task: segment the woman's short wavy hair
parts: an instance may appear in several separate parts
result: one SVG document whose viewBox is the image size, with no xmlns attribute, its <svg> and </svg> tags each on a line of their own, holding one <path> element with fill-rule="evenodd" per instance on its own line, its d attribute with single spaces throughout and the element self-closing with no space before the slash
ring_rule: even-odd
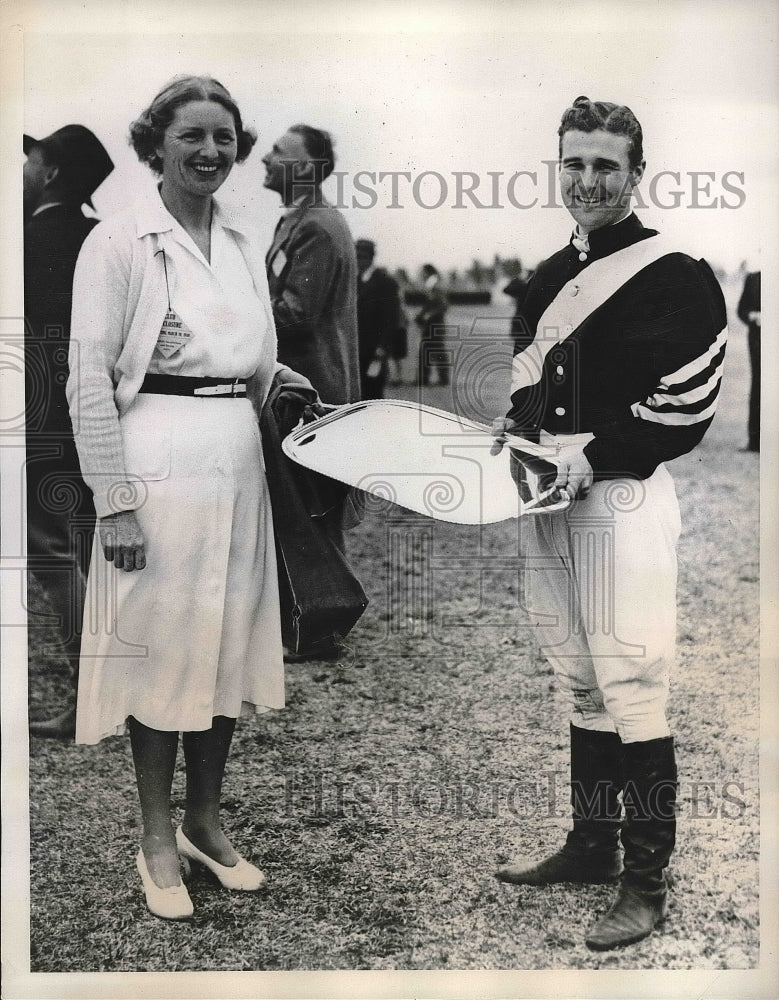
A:
<svg viewBox="0 0 779 1000">
<path fill-rule="evenodd" d="M 179 107 L 194 101 L 212 101 L 219 104 L 232 114 L 235 125 L 237 140 L 237 163 L 245 161 L 257 140 L 254 130 L 244 128 L 240 111 L 230 93 L 219 81 L 207 76 L 183 76 L 175 78 L 163 87 L 150 104 L 135 121 L 131 123 L 129 140 L 141 162 L 146 163 L 157 175 L 162 173 L 163 165 L 157 151 L 163 140 L 165 131 L 172 122 Z"/>
<path fill-rule="evenodd" d="M 644 158 L 643 151 L 643 135 L 641 125 L 631 110 L 626 106 L 609 102 L 591 101 L 587 96 L 579 96 L 564 113 L 558 130 L 559 142 L 559 154 L 562 158 L 562 140 L 565 132 L 573 130 L 589 133 L 600 129 L 612 134 L 627 136 L 630 141 L 628 149 L 629 164 L 632 169 L 641 164 Z"/>
</svg>

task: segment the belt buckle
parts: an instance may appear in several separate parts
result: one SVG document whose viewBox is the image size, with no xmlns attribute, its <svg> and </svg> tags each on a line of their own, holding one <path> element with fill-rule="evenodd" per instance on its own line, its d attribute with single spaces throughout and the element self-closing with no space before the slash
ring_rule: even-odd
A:
<svg viewBox="0 0 779 1000">
<path fill-rule="evenodd" d="M 223 382 L 217 385 L 200 387 L 193 390 L 193 395 L 200 396 L 223 396 L 235 398 L 240 390 L 237 388 L 243 379 L 236 377 L 230 382 Z"/>
</svg>

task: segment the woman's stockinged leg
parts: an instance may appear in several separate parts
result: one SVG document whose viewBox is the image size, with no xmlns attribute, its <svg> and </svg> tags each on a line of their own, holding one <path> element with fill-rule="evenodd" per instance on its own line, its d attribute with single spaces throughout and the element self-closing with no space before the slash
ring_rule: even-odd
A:
<svg viewBox="0 0 779 1000">
<path fill-rule="evenodd" d="M 142 848 L 149 873 L 156 884 L 162 889 L 180 884 L 179 860 L 171 818 L 171 790 L 178 745 L 178 733 L 151 729 L 130 716 L 128 723 L 143 824 Z"/>
<path fill-rule="evenodd" d="M 234 866 L 238 860 L 238 855 L 221 829 L 220 812 L 222 782 L 236 720 L 221 715 L 213 718 L 212 729 L 205 731 L 184 732 L 183 743 L 186 765 L 186 808 L 182 828 L 185 835 L 195 846 L 221 865 Z"/>
</svg>

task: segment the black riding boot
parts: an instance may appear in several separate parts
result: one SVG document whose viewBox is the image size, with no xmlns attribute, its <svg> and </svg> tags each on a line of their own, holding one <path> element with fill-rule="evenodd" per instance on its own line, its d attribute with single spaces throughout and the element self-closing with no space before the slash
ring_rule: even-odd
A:
<svg viewBox="0 0 779 1000">
<path fill-rule="evenodd" d="M 620 823 L 620 807 L 618 796 L 621 785 L 621 741 L 615 733 L 587 730 L 571 725 L 571 802 L 573 817 L 573 829 L 568 835 L 564 847 L 540 863 L 529 859 L 520 859 L 500 869 L 495 875 L 500 881 L 518 884 L 541 885 L 563 882 L 594 883 L 614 882 L 620 874 L 621 864 L 618 842 Z"/>
<path fill-rule="evenodd" d="M 648 936 L 667 914 L 667 886 L 665 872 L 675 843 L 677 774 L 672 736 L 648 741 L 623 744 L 623 755 L 625 782 L 623 793 L 626 818 L 622 833 L 624 852 L 624 870 L 618 895 L 610 910 L 593 928 L 586 940 L 588 946 L 597 950 L 606 950 L 636 942 Z"/>
</svg>

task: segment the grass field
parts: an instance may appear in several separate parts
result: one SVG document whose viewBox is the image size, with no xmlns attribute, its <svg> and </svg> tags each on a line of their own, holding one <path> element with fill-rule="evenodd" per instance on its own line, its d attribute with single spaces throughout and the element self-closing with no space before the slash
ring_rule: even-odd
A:
<svg viewBox="0 0 779 1000">
<path fill-rule="evenodd" d="M 117 738 L 91 748 L 32 740 L 30 766 L 32 971 L 647 969 L 744 969 L 758 962 L 758 462 L 744 452 L 748 372 L 744 328 L 735 320 L 719 413 L 702 447 L 672 464 L 685 524 L 680 545 L 679 655 L 670 708 L 680 767 L 680 818 L 670 918 L 650 939 L 623 951 L 596 955 L 583 946 L 585 932 L 613 895 L 609 886 L 532 888 L 500 885 L 492 876 L 499 863 L 515 853 L 542 854 L 558 846 L 567 827 L 567 723 L 548 665 L 539 657 L 519 603 L 518 521 L 477 528 L 445 525 L 376 504 L 349 538 L 350 555 L 372 603 L 349 639 L 350 652 L 340 663 L 310 663 L 287 668 L 288 710 L 239 725 L 225 785 L 224 822 L 239 850 L 261 863 L 270 883 L 265 895 L 232 895 L 203 880 L 190 883 L 197 914 L 189 926 L 159 921 L 147 912 L 133 861 L 140 836 L 129 743 Z M 486 420 L 505 411 L 509 354 L 506 311 L 492 307 L 468 337 L 476 311 L 452 308 L 458 371 L 467 372 L 468 389 L 427 389 L 421 401 Z M 39 655 L 46 630 L 31 628 L 30 713 L 36 718 L 57 708 L 67 687 L 62 668 Z M 177 811 L 182 807 L 183 781 L 178 774 L 174 794 Z M 478 372 L 470 360 L 478 351 L 487 361 Z M 397 393 L 416 399 L 416 388 Z"/>
</svg>

